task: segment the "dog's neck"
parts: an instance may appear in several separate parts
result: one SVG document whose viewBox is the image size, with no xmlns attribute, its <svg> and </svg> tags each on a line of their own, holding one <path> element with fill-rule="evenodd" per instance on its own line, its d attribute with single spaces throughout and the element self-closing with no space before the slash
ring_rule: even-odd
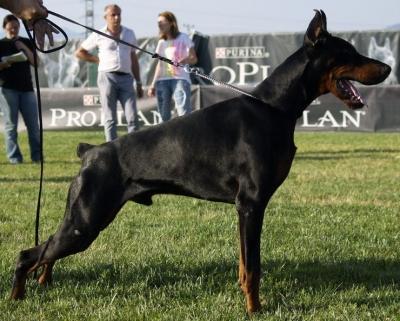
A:
<svg viewBox="0 0 400 321">
<path fill-rule="evenodd" d="M 311 84 L 306 83 L 308 77 L 306 76 L 307 68 L 306 68 L 310 60 L 307 55 L 306 50 L 304 46 L 286 59 L 283 63 L 276 68 L 272 74 L 257 86 L 252 93 L 266 104 L 274 108 L 281 110 L 290 117 L 298 118 L 301 117 L 303 111 L 316 97 L 316 90 L 313 92 Z"/>
</svg>

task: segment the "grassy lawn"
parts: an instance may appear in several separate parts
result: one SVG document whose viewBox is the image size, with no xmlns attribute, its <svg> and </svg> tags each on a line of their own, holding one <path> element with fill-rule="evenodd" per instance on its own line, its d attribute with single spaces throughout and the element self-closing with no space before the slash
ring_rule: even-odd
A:
<svg viewBox="0 0 400 321">
<path fill-rule="evenodd" d="M 113 223 L 104 231 L 87 251 L 59 261 L 55 266 L 53 286 L 43 289 L 30 279 L 27 285 L 27 299 L 21 303 L 8 300 L 17 252 L 34 244 L 34 222 L 40 166 L 29 163 L 26 134 L 22 133 L 20 139 L 26 161 L 23 165 L 9 165 L 4 155 L 4 144 L 1 137 L 0 151 L 0 320 L 52 321 L 127 320 L 246 320 L 244 299 L 237 284 L 238 246 L 237 217 L 233 206 L 174 196 L 157 196 L 153 206 L 146 207 L 132 203 L 127 204 Z M 274 196 L 266 211 L 262 240 L 262 261 L 263 273 L 261 285 L 263 312 L 251 318 L 258 320 L 400 320 L 400 134 L 330 133 L 296 133 L 298 151 L 289 177 Z M 103 132 L 45 132 L 45 178 L 41 230 L 42 242 L 55 231 L 62 219 L 69 182 L 78 171 L 79 161 L 75 155 L 76 146 L 79 141 L 98 143 L 103 141 Z"/>
</svg>

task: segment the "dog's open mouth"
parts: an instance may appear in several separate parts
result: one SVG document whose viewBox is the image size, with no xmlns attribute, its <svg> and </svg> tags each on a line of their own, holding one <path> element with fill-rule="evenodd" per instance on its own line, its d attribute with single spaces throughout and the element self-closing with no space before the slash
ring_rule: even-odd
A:
<svg viewBox="0 0 400 321">
<path fill-rule="evenodd" d="M 340 79 L 336 81 L 336 85 L 340 95 L 340 98 L 343 99 L 348 106 L 353 109 L 362 108 L 365 104 L 365 103 L 359 92 L 355 86 L 354 86 L 350 80 L 346 79 Z"/>
</svg>

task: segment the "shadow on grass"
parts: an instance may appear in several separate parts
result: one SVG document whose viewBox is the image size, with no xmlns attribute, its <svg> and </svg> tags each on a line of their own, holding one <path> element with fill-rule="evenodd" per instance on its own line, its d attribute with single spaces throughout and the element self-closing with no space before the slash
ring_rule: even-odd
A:
<svg viewBox="0 0 400 321">
<path fill-rule="evenodd" d="M 265 269 L 267 274 L 269 272 L 274 280 L 294 280 L 299 289 L 312 287 L 313 289 L 326 288 L 332 285 L 336 288 L 343 289 L 348 289 L 358 285 L 362 286 L 370 290 L 374 290 L 383 287 L 396 284 L 400 284 L 400 261 L 396 260 L 371 259 L 359 260 L 347 260 L 339 262 L 303 262 L 299 263 L 290 261 L 282 261 L 268 262 Z"/>
<path fill-rule="evenodd" d="M 177 285 L 185 281 L 189 283 L 195 283 L 200 278 L 208 278 L 213 279 L 213 286 L 212 290 L 219 291 L 227 286 L 229 282 L 236 281 L 236 264 L 225 262 L 208 262 L 200 265 L 192 265 L 188 267 L 189 264 L 182 265 L 171 263 L 158 263 L 150 262 L 143 266 L 138 266 L 130 265 L 128 261 L 121 265 L 117 264 L 104 264 L 100 263 L 88 268 L 64 270 L 55 273 L 55 279 L 65 280 L 73 282 L 78 282 L 83 285 L 90 285 L 96 283 L 112 284 L 116 286 L 124 286 L 128 282 L 133 284 L 145 282 L 148 289 L 155 289 Z M 59 285 L 62 286 L 61 280 Z"/>
<path fill-rule="evenodd" d="M 298 160 L 331 160 L 340 159 L 363 158 L 367 157 L 372 158 L 387 158 L 387 154 L 400 154 L 400 149 L 376 149 L 372 148 L 370 149 L 363 149 L 345 150 L 327 151 L 329 150 L 318 151 L 314 151 L 304 152 L 298 151 L 295 158 Z"/>
<path fill-rule="evenodd" d="M 336 296 L 341 297 L 337 300 L 358 305 L 366 305 L 371 308 L 396 305 L 400 298 L 400 260 L 388 260 L 371 258 L 363 260 L 354 259 L 337 262 L 308 262 L 278 261 L 268 262 L 264 270 L 264 276 L 268 279 L 267 288 L 272 287 L 267 296 L 267 311 L 272 312 L 281 306 L 288 306 L 305 311 L 312 310 L 319 308 L 325 309 L 330 303 L 330 299 Z M 316 300 L 307 307 L 301 304 L 297 298 L 297 304 L 289 301 L 297 296 L 303 296 L 305 292 Z M 336 294 L 353 290 L 358 294 Z M 364 293 L 373 294 L 368 296 Z M 326 296 L 330 297 L 324 300 Z"/>
<path fill-rule="evenodd" d="M 327 295 L 335 297 L 335 293 L 353 289 L 357 287 L 365 290 L 369 293 L 377 291 L 377 295 L 365 297 L 353 297 L 354 303 L 375 306 L 389 305 L 400 299 L 400 260 L 391 260 L 368 259 L 364 260 L 350 260 L 339 262 L 325 263 L 317 262 L 269 261 L 264 267 L 263 285 L 260 296 L 267 298 L 267 303 L 264 311 L 272 312 L 280 306 L 287 305 L 290 300 L 305 293 L 320 298 Z M 136 284 L 147 292 L 167 288 L 174 288 L 180 293 L 184 292 L 184 297 L 191 300 L 196 300 L 200 291 L 193 291 L 193 284 L 200 290 L 204 288 L 204 293 L 214 293 L 227 292 L 237 284 L 237 266 L 235 261 L 211 261 L 209 262 L 195 265 L 187 264 L 183 266 L 177 263 L 150 263 L 145 266 L 130 266 L 129 263 L 117 264 L 100 264 L 80 269 L 72 269 L 55 272 L 55 279 L 58 287 L 62 287 L 64 282 L 71 284 L 79 283 L 83 292 L 86 285 L 89 289 L 93 284 L 100 288 L 98 296 L 109 296 L 110 291 L 114 288 L 125 288 Z M 393 293 L 388 288 L 398 290 L 399 294 L 393 297 Z M 301 308 L 302 310 L 315 309 L 315 305 Z M 321 304 L 329 304 L 329 300 L 326 301 Z M 202 279 L 200 285 L 198 279 Z M 236 291 L 240 292 L 238 286 Z"/>
</svg>

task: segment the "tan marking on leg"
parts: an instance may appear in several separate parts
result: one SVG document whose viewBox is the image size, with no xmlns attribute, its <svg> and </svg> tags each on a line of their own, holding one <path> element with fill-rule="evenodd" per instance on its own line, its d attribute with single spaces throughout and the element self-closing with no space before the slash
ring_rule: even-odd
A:
<svg viewBox="0 0 400 321">
<path fill-rule="evenodd" d="M 244 290 L 246 296 L 247 310 L 250 314 L 261 310 L 261 306 L 259 298 L 259 288 L 260 276 L 258 273 L 248 272 L 246 274 L 246 280 Z"/>
<path fill-rule="evenodd" d="M 45 264 L 42 272 L 38 279 L 38 283 L 41 285 L 45 286 L 51 284 L 52 280 L 52 271 L 54 263 L 47 263 L 49 264 Z"/>
<path fill-rule="evenodd" d="M 240 252 L 239 265 L 239 285 L 244 293 L 246 293 L 245 288 L 246 278 L 245 267 L 242 251 Z"/>
</svg>

